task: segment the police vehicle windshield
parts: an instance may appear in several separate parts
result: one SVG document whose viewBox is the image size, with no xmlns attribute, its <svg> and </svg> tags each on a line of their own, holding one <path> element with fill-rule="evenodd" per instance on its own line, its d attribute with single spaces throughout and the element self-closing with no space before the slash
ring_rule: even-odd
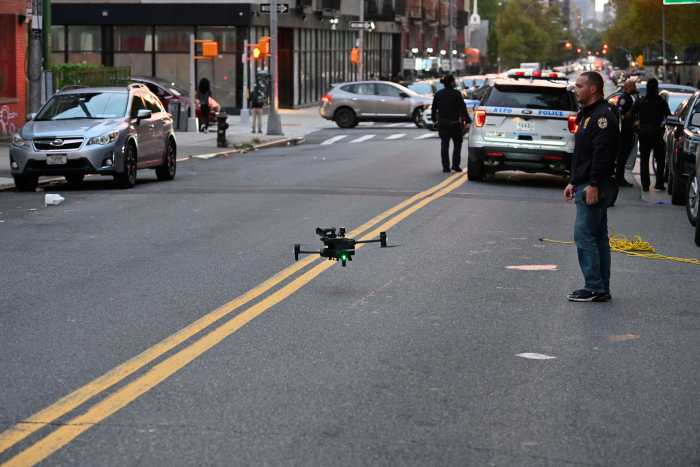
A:
<svg viewBox="0 0 700 467">
<path fill-rule="evenodd" d="M 563 87 L 545 87 L 510 85 L 495 85 L 487 96 L 483 105 L 491 107 L 504 107 L 538 109 L 544 109 L 568 111 L 577 111 L 577 106 L 573 94 Z"/>
</svg>

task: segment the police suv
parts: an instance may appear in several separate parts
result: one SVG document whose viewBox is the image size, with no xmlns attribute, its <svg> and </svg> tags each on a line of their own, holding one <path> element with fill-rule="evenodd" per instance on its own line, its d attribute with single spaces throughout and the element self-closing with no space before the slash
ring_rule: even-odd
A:
<svg viewBox="0 0 700 467">
<path fill-rule="evenodd" d="M 576 130 L 577 103 L 566 78 L 559 73 L 528 72 L 520 70 L 496 81 L 481 91 L 481 105 L 475 108 L 469 138 L 468 175 L 470 180 L 483 181 L 486 175 L 505 170 L 515 170 L 534 173 L 541 172 L 559 175 L 568 175 L 574 150 L 574 134 Z"/>
</svg>

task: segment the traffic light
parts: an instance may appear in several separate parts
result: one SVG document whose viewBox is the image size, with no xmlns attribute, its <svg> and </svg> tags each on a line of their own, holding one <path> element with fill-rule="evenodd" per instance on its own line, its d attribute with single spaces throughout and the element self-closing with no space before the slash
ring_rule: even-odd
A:
<svg viewBox="0 0 700 467">
<path fill-rule="evenodd" d="M 202 43 L 202 56 L 209 58 L 213 58 L 218 56 L 219 54 L 218 46 L 218 42 L 214 41 L 207 41 Z"/>
<path fill-rule="evenodd" d="M 264 36 L 260 38 L 258 45 L 259 48 L 263 57 L 267 57 L 270 56 L 270 37 L 268 36 Z"/>
<path fill-rule="evenodd" d="M 360 53 L 360 49 L 358 48 L 353 48 L 351 51 L 351 63 L 355 64 L 356 65 L 360 63 L 360 58 L 361 60 Z"/>
</svg>

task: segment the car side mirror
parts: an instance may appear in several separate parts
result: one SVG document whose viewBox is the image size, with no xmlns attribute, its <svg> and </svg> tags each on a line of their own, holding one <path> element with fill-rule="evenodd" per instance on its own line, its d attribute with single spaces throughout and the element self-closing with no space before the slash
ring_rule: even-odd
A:
<svg viewBox="0 0 700 467">
<path fill-rule="evenodd" d="M 700 113 L 696 113 L 691 117 L 691 121 L 690 123 L 691 125 L 696 127 L 700 127 Z"/>
<path fill-rule="evenodd" d="M 35 119 L 37 115 L 37 113 L 31 113 L 27 115 L 26 118 L 27 121 L 30 121 Z"/>
<path fill-rule="evenodd" d="M 152 111 L 149 109 L 139 109 L 137 113 L 137 120 L 139 121 L 145 119 L 150 119 L 152 116 Z"/>
<path fill-rule="evenodd" d="M 409 94 L 408 94 L 404 92 L 400 92 L 400 96 L 402 99 L 410 97 Z"/>
<path fill-rule="evenodd" d="M 682 122 L 680 120 L 677 116 L 668 116 L 667 118 L 666 116 L 665 124 L 669 126 L 677 127 L 682 126 Z M 700 114 L 696 114 L 699 115 L 700 117 Z"/>
</svg>

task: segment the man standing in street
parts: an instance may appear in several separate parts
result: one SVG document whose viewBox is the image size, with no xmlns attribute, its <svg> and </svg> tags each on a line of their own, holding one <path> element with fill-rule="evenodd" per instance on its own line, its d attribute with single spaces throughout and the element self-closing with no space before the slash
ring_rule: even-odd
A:
<svg viewBox="0 0 700 467">
<path fill-rule="evenodd" d="M 617 105 L 621 125 L 620 146 L 620 151 L 618 152 L 615 167 L 615 175 L 616 181 L 619 187 L 629 187 L 634 186 L 625 179 L 625 167 L 631 151 L 634 145 L 634 118 L 633 114 L 634 96 L 637 92 L 635 82 L 631 80 L 627 80 L 623 86 L 623 92 L 620 96 Z"/>
<path fill-rule="evenodd" d="M 647 83 L 647 94 L 635 104 L 635 113 L 638 119 L 638 125 L 640 148 L 641 179 L 643 191 L 649 191 L 650 184 L 649 163 L 650 155 L 653 150 L 653 156 L 656 161 L 656 178 L 655 189 L 664 191 L 665 153 L 665 144 L 663 139 L 665 118 L 671 114 L 667 102 L 658 94 L 658 80 L 651 78 Z"/>
<path fill-rule="evenodd" d="M 449 173 L 451 168 L 456 172 L 463 172 L 460 167 L 461 159 L 461 148 L 465 131 L 471 123 L 462 94 L 456 88 L 456 81 L 453 75 L 447 75 L 443 80 L 444 88 L 437 92 L 434 97 L 431 112 L 432 121 L 437 124 L 441 143 L 441 155 L 443 172 Z M 454 146 L 451 167 L 449 157 L 449 145 L 451 139 Z"/>
<path fill-rule="evenodd" d="M 604 80 L 598 72 L 585 72 L 580 75 L 575 84 L 577 101 L 583 106 L 577 117 L 577 127 L 570 183 L 566 188 L 564 194 L 568 201 L 574 200 L 576 205 L 576 218 L 574 230 L 574 237 L 577 249 L 579 262 L 585 281 L 584 287 L 569 294 L 568 299 L 575 302 L 604 302 L 610 300 L 610 277 L 611 259 L 607 223 L 608 193 L 611 171 L 611 165 L 617 155 L 617 143 L 619 135 L 617 118 L 603 97 Z"/>
</svg>

